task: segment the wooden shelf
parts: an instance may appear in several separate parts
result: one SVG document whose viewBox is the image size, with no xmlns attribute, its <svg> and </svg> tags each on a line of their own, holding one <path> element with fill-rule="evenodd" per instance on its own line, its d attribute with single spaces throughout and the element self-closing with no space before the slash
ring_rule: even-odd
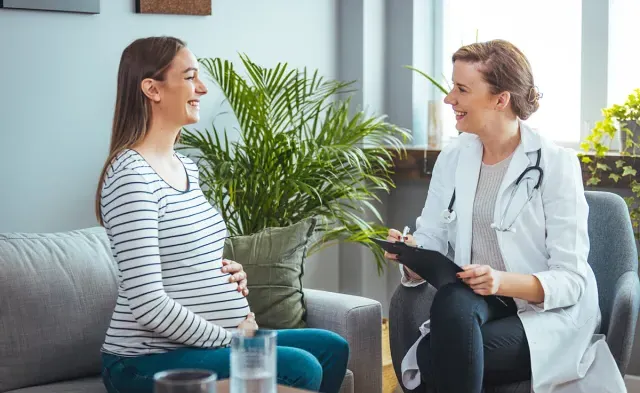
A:
<svg viewBox="0 0 640 393">
<path fill-rule="evenodd" d="M 439 150 L 430 150 L 418 148 L 407 148 L 405 153 L 401 159 L 394 151 L 394 174 L 392 177 L 394 181 L 409 180 L 427 181 L 430 179 L 434 164 L 440 152 Z M 602 178 L 598 188 L 628 188 L 632 177 L 628 176 L 623 178 L 616 182 L 608 177 L 608 172 Z M 616 168 L 616 162 L 622 157 L 617 154 L 609 154 L 600 161 L 612 168 Z M 640 174 L 640 159 L 625 157 L 628 164 L 629 164 Z M 581 162 L 584 185 L 589 178 L 588 165 Z"/>
</svg>

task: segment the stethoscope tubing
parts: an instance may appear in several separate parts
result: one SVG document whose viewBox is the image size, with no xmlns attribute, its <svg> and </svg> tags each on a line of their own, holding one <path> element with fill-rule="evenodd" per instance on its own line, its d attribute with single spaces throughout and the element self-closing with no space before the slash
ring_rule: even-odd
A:
<svg viewBox="0 0 640 393">
<path fill-rule="evenodd" d="M 492 228 L 502 231 L 510 231 L 513 224 L 523 210 L 527 203 L 531 201 L 534 192 L 541 186 L 544 175 L 544 170 L 540 167 L 541 153 L 541 149 L 537 149 L 537 157 L 536 164 L 532 166 L 528 166 L 517 178 L 504 212 L 501 216 L 500 225 L 499 227 L 492 223 Z M 509 228 L 504 228 L 504 220 L 510 207 L 515 195 L 515 193 L 524 178 L 529 171 L 538 171 L 538 178 L 533 190 L 529 195 L 527 200 L 519 210 Z M 456 198 L 456 190 L 454 189 L 449 204 L 446 210 L 443 211 L 442 216 L 445 222 L 449 223 L 456 219 L 456 213 L 453 208 Z"/>
</svg>

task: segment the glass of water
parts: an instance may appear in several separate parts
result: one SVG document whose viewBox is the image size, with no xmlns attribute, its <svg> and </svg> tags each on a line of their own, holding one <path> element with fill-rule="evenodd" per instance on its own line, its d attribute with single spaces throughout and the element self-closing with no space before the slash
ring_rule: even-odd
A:
<svg viewBox="0 0 640 393">
<path fill-rule="evenodd" d="M 216 393 L 217 374 L 213 371 L 193 369 L 177 369 L 159 372 L 154 375 L 154 393 Z"/>
<path fill-rule="evenodd" d="M 230 393 L 276 393 L 276 356 L 277 332 L 273 330 L 244 330 L 238 329 L 233 334 L 231 344 L 230 367 Z"/>
</svg>

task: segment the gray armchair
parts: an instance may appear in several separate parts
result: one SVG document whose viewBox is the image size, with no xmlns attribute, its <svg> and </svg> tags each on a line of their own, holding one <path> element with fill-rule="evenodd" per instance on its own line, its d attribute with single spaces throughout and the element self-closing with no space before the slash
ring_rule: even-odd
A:
<svg viewBox="0 0 640 393">
<path fill-rule="evenodd" d="M 638 253 L 626 203 L 620 196 L 607 192 L 585 191 L 590 210 L 588 222 L 591 248 L 588 260 L 594 271 L 598 283 L 600 304 L 602 315 L 601 333 L 606 335 L 608 344 L 623 376 L 630 360 L 640 302 L 640 283 L 638 277 Z M 395 371 L 400 381 L 400 366 L 402 359 L 407 351 L 419 336 L 418 326 L 429 318 L 429 310 L 436 290 L 428 284 L 410 288 L 399 285 L 390 302 L 390 338 L 391 352 Z M 525 382 L 488 389 L 486 393 L 530 393 L 530 382 Z M 427 392 L 422 385 L 415 390 L 409 391 L 403 387 L 405 392 Z"/>
</svg>

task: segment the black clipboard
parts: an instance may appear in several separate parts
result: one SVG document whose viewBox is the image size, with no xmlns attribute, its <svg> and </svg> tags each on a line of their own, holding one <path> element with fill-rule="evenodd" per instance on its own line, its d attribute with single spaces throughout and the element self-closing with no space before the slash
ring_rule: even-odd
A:
<svg viewBox="0 0 640 393">
<path fill-rule="evenodd" d="M 398 262 L 406 266 L 437 289 L 451 283 L 463 282 L 455 275 L 459 272 L 465 271 L 460 266 L 446 256 L 437 251 L 420 248 L 408 245 L 403 242 L 392 242 L 385 240 L 374 238 L 369 238 L 389 253 L 398 255 Z M 495 303 L 502 307 L 516 307 L 515 303 L 512 298 L 494 295 L 490 295 L 485 297 L 488 303 Z"/>
<path fill-rule="evenodd" d="M 437 289 L 454 282 L 460 282 L 456 274 L 464 270 L 450 259 L 439 252 L 420 248 L 408 245 L 403 242 L 392 242 L 380 239 L 369 238 L 390 254 L 398 254 L 398 262 L 406 266 Z"/>
</svg>

